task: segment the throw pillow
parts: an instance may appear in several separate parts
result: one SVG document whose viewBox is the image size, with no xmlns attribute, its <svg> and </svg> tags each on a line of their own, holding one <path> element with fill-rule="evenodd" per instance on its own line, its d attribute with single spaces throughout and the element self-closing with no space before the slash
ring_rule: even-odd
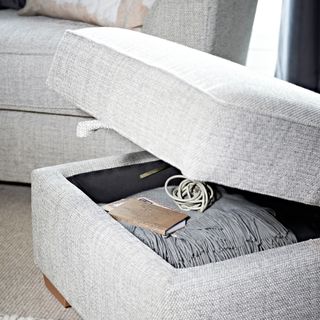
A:
<svg viewBox="0 0 320 320">
<path fill-rule="evenodd" d="M 97 25 L 119 27 L 131 29 L 142 27 L 144 19 L 155 0 L 45 0 L 27 0 L 26 6 L 18 14 L 26 16 L 33 15 L 43 15 L 58 18 L 73 20 L 77 20 Z"/>
<path fill-rule="evenodd" d="M 0 9 L 8 9 L 6 8 L 13 9 L 19 9 L 24 7 L 26 0 L 0 0 Z"/>
</svg>

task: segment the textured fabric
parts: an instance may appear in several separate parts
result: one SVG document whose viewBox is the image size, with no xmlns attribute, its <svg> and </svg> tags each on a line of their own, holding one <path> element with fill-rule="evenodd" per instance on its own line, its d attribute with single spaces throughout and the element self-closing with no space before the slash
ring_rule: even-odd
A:
<svg viewBox="0 0 320 320">
<path fill-rule="evenodd" d="M 183 268 L 194 267 L 210 263 L 222 261 L 249 254 L 295 243 L 297 242 L 295 235 L 281 224 L 274 216 L 275 214 L 272 209 L 261 207 L 248 201 L 238 194 L 230 194 L 220 187 L 216 189 L 220 198 L 209 208 L 204 213 L 194 212 L 187 212 L 190 218 L 187 223 L 186 227 L 174 233 L 173 236 L 163 237 L 147 229 L 137 227 L 124 223 L 121 224 L 133 234 L 152 249 L 164 259 L 176 268 Z M 172 209 L 181 212 L 161 187 L 136 194 L 132 197 L 145 197 Z"/>
<path fill-rule="evenodd" d="M 257 0 L 170 0 L 158 0 L 154 5 L 144 24 L 142 31 L 146 33 L 183 44 L 202 51 L 208 52 L 239 63 L 245 64 L 256 8 Z"/>
<path fill-rule="evenodd" d="M 83 23 L 42 17 L 21 17 L 13 10 L 0 11 L 0 71 L 0 108 L 46 113 L 84 116 L 85 114 L 48 89 L 45 85 L 48 70 L 58 43 L 66 29 L 76 29 L 89 26 Z M 249 39 L 251 29 L 245 30 L 237 24 L 236 29 L 240 31 L 241 35 L 234 30 L 225 35 L 224 30 L 231 30 L 225 23 L 232 16 L 231 22 L 236 21 L 239 16 L 239 7 L 234 10 L 230 1 L 224 1 L 218 5 L 224 9 L 220 20 L 216 20 L 219 12 L 212 10 L 212 1 L 203 1 L 193 0 L 184 1 L 160 0 L 155 5 L 155 13 L 152 8 L 145 32 L 154 34 L 186 44 L 208 52 L 214 52 L 228 58 L 243 62 L 247 50 L 240 49 L 249 43 L 242 38 Z M 243 17 L 247 16 L 243 23 L 252 24 L 255 6 L 255 1 L 247 1 L 240 6 Z M 219 26 L 219 32 L 212 33 L 212 24 L 216 21 Z M 246 3 L 253 2 L 251 6 L 247 7 Z M 230 3 L 226 8 L 224 2 Z M 206 21 L 212 21 L 207 26 Z M 213 43 L 217 44 L 213 50 Z M 221 39 L 217 41 L 220 34 Z"/>
<path fill-rule="evenodd" d="M 30 175 L 32 170 L 36 168 L 83 159 L 87 159 L 109 155 L 121 154 L 141 149 L 112 130 L 105 132 L 98 132 L 90 137 L 86 138 L 76 138 L 76 127 L 78 122 L 84 120 L 84 118 L 78 117 L 73 117 L 35 113 L 8 111 L 0 111 L 0 181 L 30 182 Z"/>
<path fill-rule="evenodd" d="M 47 88 L 45 83 L 55 50 L 63 34 L 66 29 L 75 29 L 89 26 L 88 24 L 41 17 L 19 17 L 16 11 L 10 10 L 0 11 L 0 105 L 0 109 L 4 109 L 72 115 L 86 115 L 75 107 Z"/>
<path fill-rule="evenodd" d="M 47 88 L 45 82 L 52 59 L 58 43 L 66 29 L 76 29 L 89 26 L 83 23 L 42 17 L 24 17 L 18 16 L 16 11 L 10 10 L 0 10 L 0 110 L 24 111 L 85 117 L 89 116 Z M 145 31 L 163 36 L 210 52 L 219 34 L 210 32 L 217 17 L 216 12 L 212 10 L 212 1 L 187 0 L 189 6 L 185 7 L 186 1 L 160 0 L 152 7 L 149 15 L 148 26 Z M 33 144 L 33 136 L 25 136 L 20 128 L 24 128 L 30 120 L 21 122 L 15 121 L 16 130 L 10 126 L 10 133 L 1 135 L 10 138 L 0 145 L 1 152 L 0 167 L 0 180 L 8 180 L 24 182 L 29 182 L 29 171 L 35 167 L 57 163 L 64 159 L 68 161 L 82 159 L 87 157 L 78 157 L 79 151 L 75 151 L 75 157 L 61 156 L 64 151 L 68 154 L 72 144 L 74 133 L 58 124 L 59 129 L 72 134 L 58 143 L 54 150 L 50 151 L 46 160 L 34 160 L 46 157 L 42 151 L 49 149 L 43 144 L 40 148 L 41 156 L 35 155 L 33 151 L 38 146 L 37 141 Z M 238 61 L 244 61 L 244 52 L 242 48 L 247 46 L 250 30 L 243 27 L 238 26 L 237 30 L 244 30 L 236 37 L 236 31 L 230 32 L 225 40 L 219 43 L 227 48 L 222 50 L 220 54 Z M 40 133 L 40 140 L 48 144 L 51 140 L 51 132 L 45 131 L 46 125 L 33 122 L 40 130 L 35 130 L 28 128 L 27 132 Z M 245 0 L 253 4 L 253 8 L 247 8 L 247 19 L 248 26 L 252 24 L 253 15 L 255 4 L 253 0 Z M 231 13 L 235 22 L 238 15 L 233 14 L 240 8 L 233 10 L 231 5 L 230 12 L 223 17 L 219 22 L 222 26 L 227 20 Z M 104 151 L 100 149 L 101 144 L 97 142 L 95 146 L 94 156 L 100 156 Z M 17 113 L 18 118 L 31 118 L 31 114 L 23 115 Z M 223 35 L 223 30 L 231 30 L 226 25 L 218 32 Z M 6 124 L 0 130 L 9 126 L 0 118 L 1 123 Z M 214 48 L 217 53 L 220 45 Z M 85 145 L 84 150 L 92 147 Z M 67 125 L 69 121 L 61 121 Z M 3 147 L 10 146 L 10 150 Z M 211 21 L 207 26 L 206 21 Z M 152 13 L 155 6 L 155 14 Z M 211 20 L 211 12 L 214 17 Z M 126 152 L 131 151 L 130 147 Z M 55 150 L 60 154 L 55 154 Z M 9 158 L 10 154 L 14 158 Z M 223 1 L 219 6 L 223 5 Z"/>
<path fill-rule="evenodd" d="M 313 91 L 320 93 L 320 69 L 319 71 L 320 61 L 319 53 L 320 47 L 320 27 L 319 23 L 320 3 L 318 0 L 310 0 L 306 1 L 294 0 L 283 0 L 281 24 L 279 44 L 278 57 L 276 75 L 279 79 L 285 80 Z"/>
<path fill-rule="evenodd" d="M 237 64 L 169 41 L 123 29 L 107 28 L 91 28 L 65 34 L 54 59 L 48 81 L 48 85 L 71 102 L 154 155 L 180 169 L 188 178 L 212 182 L 237 188 L 320 206 L 320 155 L 320 98 L 318 94 L 279 80 L 258 75 Z"/>
<path fill-rule="evenodd" d="M 31 188 L 24 186 L 0 184 L 0 281 L 0 320 L 3 314 L 20 315 L 25 320 L 29 320 L 28 315 L 37 319 L 68 320 L 80 320 L 74 309 L 64 309 L 61 305 L 46 288 L 43 282 L 43 277 L 41 271 L 35 266 L 33 261 L 32 238 L 31 211 Z M 17 320 L 17 318 L 5 318 L 5 320 Z"/>
<path fill-rule="evenodd" d="M 83 121 L 78 123 L 77 128 L 77 137 L 82 138 L 87 137 L 94 132 L 95 132 L 100 129 L 109 129 L 105 124 L 97 120 L 86 120 L 88 121 Z"/>
<path fill-rule="evenodd" d="M 76 0 L 72 1 L 68 0 L 27 0 L 26 6 L 18 13 L 22 15 L 42 15 L 65 19 L 76 20 L 102 26 L 110 26 L 134 29 L 143 25 L 144 20 L 155 0 L 109 0 L 105 1 L 93 0 Z"/>
<path fill-rule="evenodd" d="M 98 206 L 64 177 L 78 173 L 150 161 L 151 158 L 143 153 L 88 161 L 35 170 L 32 176 L 32 195 L 34 254 L 36 263 L 83 318 L 87 320 L 100 320 L 104 319 L 117 320 L 195 320 L 232 320 L 236 319 L 257 320 L 299 320 L 303 319 L 318 320 L 320 316 L 320 267 L 319 240 L 313 240 L 236 258 L 226 261 L 193 268 L 176 269 L 167 263 L 109 216 Z"/>
</svg>

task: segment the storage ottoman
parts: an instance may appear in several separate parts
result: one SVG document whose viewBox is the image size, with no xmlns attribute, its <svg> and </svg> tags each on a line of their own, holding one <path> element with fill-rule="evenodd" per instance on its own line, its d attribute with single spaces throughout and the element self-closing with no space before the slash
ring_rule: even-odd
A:
<svg viewBox="0 0 320 320">
<path fill-rule="evenodd" d="M 111 128 L 160 159 L 179 169 L 188 178 L 198 181 L 206 181 L 259 195 L 266 206 L 279 202 L 289 221 L 306 230 L 310 227 L 318 235 L 301 237 L 299 243 L 214 263 L 183 269 L 174 268 L 103 211 L 89 191 L 96 185 L 111 202 L 115 183 L 123 185 L 123 196 L 130 196 L 133 180 L 119 173 L 124 170 L 137 171 L 141 163 L 152 163 L 158 159 L 145 152 L 118 157 L 93 160 L 37 170 L 32 174 L 33 202 L 33 222 L 35 261 L 48 279 L 52 282 L 66 299 L 85 319 L 136 320 L 150 319 L 199 320 L 263 320 L 318 320 L 320 316 L 320 248 L 319 232 L 320 180 L 320 96 L 309 91 L 275 79 L 262 77 L 249 71 L 244 67 L 211 55 L 161 39 L 139 33 L 111 28 L 94 28 L 66 32 L 57 50 L 48 79 L 48 86 L 97 119 L 79 126 L 79 135 L 85 135 L 100 128 Z M 91 171 L 93 179 L 87 188 L 71 183 L 73 176 Z M 117 168 L 114 178 L 102 183 L 98 178 L 106 168 Z M 145 182 L 132 193 L 159 186 L 165 182 L 151 180 L 150 185 Z M 312 210 L 315 220 L 310 222 L 307 217 Z"/>
<path fill-rule="evenodd" d="M 92 320 L 107 319 L 114 320 L 173 319 L 177 320 L 198 319 L 231 320 L 235 319 L 316 320 L 320 318 L 320 240 L 310 240 L 287 246 L 220 262 L 192 268 L 176 269 L 166 262 L 108 215 L 99 206 L 77 187 L 68 180 L 69 177 L 82 173 L 94 171 L 98 173 L 105 169 L 128 166 L 134 170 L 139 164 L 153 162 L 158 160 L 146 152 L 140 152 L 122 156 L 98 159 L 35 170 L 32 175 L 32 208 L 33 216 L 34 254 L 36 263 L 45 275 L 84 319 Z M 105 185 L 105 195 L 112 193 L 112 180 L 109 185 Z M 124 189 L 131 181 L 123 181 Z"/>
</svg>

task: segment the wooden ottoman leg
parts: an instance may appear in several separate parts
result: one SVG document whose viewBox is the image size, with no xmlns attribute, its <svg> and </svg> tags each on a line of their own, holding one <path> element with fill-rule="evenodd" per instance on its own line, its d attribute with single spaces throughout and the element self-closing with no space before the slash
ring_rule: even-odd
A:
<svg viewBox="0 0 320 320">
<path fill-rule="evenodd" d="M 55 287 L 45 275 L 43 275 L 44 279 L 44 282 L 47 288 L 56 299 L 66 308 L 72 307 L 71 306 L 63 296 Z"/>
</svg>

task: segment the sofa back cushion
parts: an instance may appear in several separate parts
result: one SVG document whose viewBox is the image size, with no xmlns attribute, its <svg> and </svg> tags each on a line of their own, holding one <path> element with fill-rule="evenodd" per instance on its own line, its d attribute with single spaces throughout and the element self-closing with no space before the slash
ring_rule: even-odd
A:
<svg viewBox="0 0 320 320">
<path fill-rule="evenodd" d="M 257 0 L 158 0 L 152 7 L 152 9 L 146 18 L 142 30 L 143 32 L 155 36 L 182 44 L 206 52 L 219 56 L 238 63 L 245 64 L 250 40 L 251 32 L 256 10 Z"/>
<path fill-rule="evenodd" d="M 274 78 L 261 76 L 242 66 L 212 55 L 152 36 L 128 30 L 112 28 L 89 28 L 65 33 L 56 53 L 48 80 L 48 85 L 80 108 L 89 113 L 154 155 L 178 168 L 191 179 L 215 182 L 223 185 L 320 206 L 320 98 L 318 94 Z"/>
<path fill-rule="evenodd" d="M 127 28 L 131 29 L 141 27 L 143 24 L 144 19 L 155 0 L 107 0 L 103 1 L 95 0 L 42 0 L 27 0 L 26 6 L 20 11 L 20 15 L 43 15 L 58 18 L 81 21 L 102 26 L 113 26 Z"/>
</svg>

